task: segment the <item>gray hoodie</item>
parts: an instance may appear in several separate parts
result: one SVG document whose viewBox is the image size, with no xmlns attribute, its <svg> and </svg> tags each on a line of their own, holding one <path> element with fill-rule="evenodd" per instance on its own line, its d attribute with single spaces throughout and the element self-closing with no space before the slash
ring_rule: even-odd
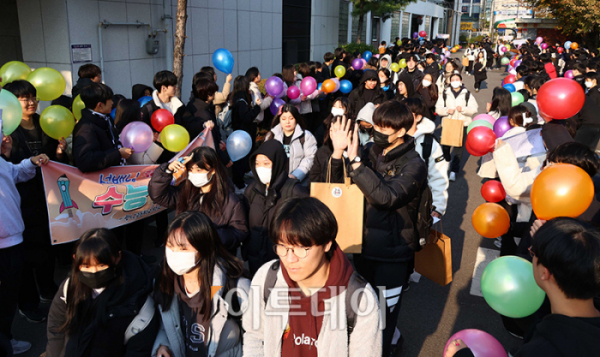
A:
<svg viewBox="0 0 600 357">
<path fill-rule="evenodd" d="M 372 117 L 375 110 L 376 109 L 374 104 L 369 102 L 360 110 L 357 116 L 357 121 L 363 121 L 372 125 L 374 125 Z M 373 136 L 367 133 L 363 133 L 359 131 L 359 137 L 361 146 L 365 146 L 367 143 L 373 142 Z"/>
</svg>

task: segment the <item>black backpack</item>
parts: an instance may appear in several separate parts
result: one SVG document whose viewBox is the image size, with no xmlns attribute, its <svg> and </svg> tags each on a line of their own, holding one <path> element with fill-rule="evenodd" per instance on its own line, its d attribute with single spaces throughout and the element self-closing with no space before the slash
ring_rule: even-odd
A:
<svg viewBox="0 0 600 357">
<path fill-rule="evenodd" d="M 424 140 L 422 144 L 422 157 L 428 168 L 429 166 L 429 159 L 431 155 L 432 151 L 433 143 L 435 140 L 439 145 L 439 140 L 435 135 L 431 134 L 424 134 Z M 450 161 L 450 157 L 447 156 L 445 152 L 442 157 L 435 158 L 436 163 L 443 160 Z"/>
<path fill-rule="evenodd" d="M 467 90 L 467 92 L 465 96 L 466 104 L 468 107 L 468 103 L 470 99 L 471 93 L 471 92 Z M 446 103 L 447 95 L 445 90 L 444 90 L 442 95 L 444 103 L 444 107 L 446 107 Z"/>
<path fill-rule="evenodd" d="M 364 289 L 367 284 L 367 280 L 355 271 L 354 271 L 350 278 L 346 292 L 345 302 L 346 310 L 348 341 L 356 324 L 356 312 L 352 308 L 352 304 L 351 300 L 354 292 L 360 289 Z M 272 264 L 267 273 L 267 276 L 265 280 L 263 295 L 264 304 L 266 305 L 272 290 L 274 288 L 277 278 L 277 273 L 280 268 L 280 261 L 278 260 Z M 355 301 L 360 302 L 360 297 Z M 364 295 L 364 291 L 360 293 Z"/>
</svg>

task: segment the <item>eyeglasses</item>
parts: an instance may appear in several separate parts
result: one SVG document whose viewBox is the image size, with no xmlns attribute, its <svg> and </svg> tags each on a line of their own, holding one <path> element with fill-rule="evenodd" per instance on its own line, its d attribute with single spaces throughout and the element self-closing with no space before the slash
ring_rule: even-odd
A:
<svg viewBox="0 0 600 357">
<path fill-rule="evenodd" d="M 535 257 L 535 253 L 533 252 L 532 247 L 529 247 L 528 249 L 529 253 L 532 258 Z"/>
<path fill-rule="evenodd" d="M 30 104 L 28 103 L 37 104 L 39 102 L 39 98 L 20 98 L 22 99 L 17 99 L 20 101 L 24 103 Z"/>
<path fill-rule="evenodd" d="M 289 251 L 291 250 L 295 256 L 299 258 L 300 259 L 306 258 L 308 254 L 308 252 L 311 248 L 298 247 L 286 248 L 285 246 L 278 244 L 277 244 L 272 247 L 277 255 L 282 258 L 286 257 Z"/>
</svg>

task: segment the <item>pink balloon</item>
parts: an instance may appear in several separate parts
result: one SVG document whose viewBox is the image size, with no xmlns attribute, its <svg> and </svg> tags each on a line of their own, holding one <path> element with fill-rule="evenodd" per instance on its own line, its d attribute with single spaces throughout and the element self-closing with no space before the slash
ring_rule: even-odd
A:
<svg viewBox="0 0 600 357">
<path fill-rule="evenodd" d="M 308 76 L 303 79 L 302 78 L 301 87 L 302 93 L 307 96 L 311 94 L 315 91 L 317 87 L 317 83 L 315 79 L 312 77 Z"/>
<path fill-rule="evenodd" d="M 445 355 L 448 347 L 451 341 L 457 339 L 461 339 L 471 350 L 475 357 L 507 357 L 507 354 L 502 345 L 491 335 L 483 331 L 475 329 L 467 329 L 460 331 L 451 336 L 445 346 L 443 355 Z"/>
<path fill-rule="evenodd" d="M 541 43 L 543 42 L 543 38 L 541 37 L 537 37 L 536 39 L 536 43 L 540 44 Z"/>
<path fill-rule="evenodd" d="M 140 121 L 134 121 L 125 126 L 122 131 L 120 135 L 120 140 L 123 146 L 126 147 L 133 148 L 135 152 L 144 152 L 149 149 L 153 142 L 153 132 L 151 127 L 145 123 Z"/>
<path fill-rule="evenodd" d="M 545 43 L 541 43 L 540 47 L 543 49 L 547 49 L 548 45 Z"/>
<path fill-rule="evenodd" d="M 565 78 L 573 79 L 574 77 L 573 71 L 571 70 L 569 70 L 565 72 L 564 75 Z"/>
<path fill-rule="evenodd" d="M 496 119 L 492 116 L 488 114 L 479 114 L 472 119 L 473 121 L 480 120 L 484 120 L 492 124 L 492 125 L 495 123 Z"/>
<path fill-rule="evenodd" d="M 288 98 L 293 99 L 295 99 L 299 97 L 300 95 L 300 91 L 298 87 L 294 86 L 288 88 L 287 93 Z"/>
<path fill-rule="evenodd" d="M 361 68 L 363 68 L 367 65 L 367 61 L 363 58 L 361 58 L 361 60 L 363 63 L 363 67 Z"/>
<path fill-rule="evenodd" d="M 334 81 L 336 86 L 334 92 L 337 92 L 340 88 L 340 82 L 338 78 L 333 78 L 332 80 Z"/>
</svg>

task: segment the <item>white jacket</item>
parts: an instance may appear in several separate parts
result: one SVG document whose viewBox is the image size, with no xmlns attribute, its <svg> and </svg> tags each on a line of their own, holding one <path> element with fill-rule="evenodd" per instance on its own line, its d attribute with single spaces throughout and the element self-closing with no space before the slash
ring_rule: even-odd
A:
<svg viewBox="0 0 600 357">
<path fill-rule="evenodd" d="M 441 145 L 435 140 L 433 140 L 431 154 L 428 160 L 428 173 L 427 180 L 432 193 L 433 201 L 433 205 L 438 213 L 444 216 L 447 207 L 449 182 L 448 175 L 449 162 L 445 161 Z M 425 138 L 425 134 L 432 134 L 436 126 L 429 118 L 423 118 L 417 126 L 417 129 L 413 136 L 415 140 L 415 149 L 419 155 L 423 158 L 423 143 Z"/>
<path fill-rule="evenodd" d="M 304 130 L 297 124 L 290 144 L 289 161 L 289 173 L 295 176 L 301 182 L 308 178 L 308 174 L 313 165 L 314 160 L 317 150 L 317 143 L 315 138 L 308 130 Z M 282 143 L 283 144 L 284 133 L 280 123 L 278 125 L 271 129 L 271 132 L 267 134 L 265 140 L 274 139 Z M 304 144 L 302 144 L 300 138 L 304 135 Z"/>
<path fill-rule="evenodd" d="M 456 119 L 463 120 L 463 124 L 466 128 L 472 121 L 472 117 L 478 112 L 478 104 L 473 94 L 471 94 L 468 103 L 466 103 L 466 93 L 469 91 L 463 86 L 460 91 L 458 96 L 456 98 L 452 92 L 453 89 L 450 87 L 440 94 L 436 104 L 436 112 L 441 117 L 449 117 Z M 448 109 L 456 109 L 459 105 L 463 111 L 460 112 L 456 111 L 451 115 L 449 114 Z M 444 104 L 444 94 L 445 92 L 446 100 Z"/>
<path fill-rule="evenodd" d="M 466 56 L 469 61 L 474 61 L 476 56 L 477 54 L 478 56 L 478 50 L 474 48 L 475 49 L 467 48 L 464 54 L 464 56 Z"/>
<path fill-rule="evenodd" d="M 318 357 L 337 357 L 341 356 L 360 357 L 381 357 L 382 331 L 376 294 L 371 286 L 367 284 L 359 304 L 359 310 L 366 313 L 357 314 L 355 326 L 348 342 L 347 320 L 345 314 L 346 291 L 336 296 L 324 301 L 328 311 L 324 314 L 321 328 L 316 344 Z M 242 323 L 245 330 L 243 352 L 244 357 L 281 357 L 281 341 L 288 322 L 289 312 L 288 286 L 284 279 L 281 269 L 277 272 L 277 279 L 266 305 L 263 298 L 264 286 L 268 271 L 271 267 L 274 260 L 263 265 L 257 272 L 252 281 L 249 302 L 253 310 L 259 307 L 260 311 L 247 310 L 243 316 Z"/>
<path fill-rule="evenodd" d="M 270 106 L 274 98 L 268 97 L 263 99 L 262 93 L 260 91 L 258 85 L 254 82 L 250 82 L 250 88 L 252 100 L 252 106 L 257 106 L 256 100 L 259 99 L 261 100 L 260 109 L 261 107 L 261 112 L 257 116 L 254 121 L 257 122 L 262 122 L 264 118 L 264 110 L 270 107 Z"/>
</svg>

